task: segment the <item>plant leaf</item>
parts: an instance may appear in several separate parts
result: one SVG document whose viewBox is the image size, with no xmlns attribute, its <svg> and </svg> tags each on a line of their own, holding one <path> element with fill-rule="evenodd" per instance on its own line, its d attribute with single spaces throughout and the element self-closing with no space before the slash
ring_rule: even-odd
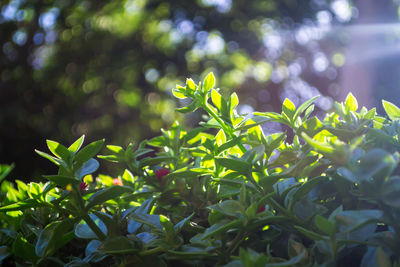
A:
<svg viewBox="0 0 400 267">
<path fill-rule="evenodd" d="M 140 243 L 136 242 L 133 240 L 123 236 L 118 236 L 114 237 L 111 237 L 106 240 L 98 247 L 98 251 L 105 254 L 120 254 L 133 253 L 138 251 L 140 247 Z"/>
<path fill-rule="evenodd" d="M 240 201 L 234 200 L 226 200 L 217 204 L 207 207 L 210 209 L 215 210 L 219 212 L 228 216 L 239 217 L 243 217 L 245 210 L 243 206 Z"/>
<path fill-rule="evenodd" d="M 292 101 L 291 101 L 287 98 L 286 98 L 283 103 L 282 108 L 282 113 L 286 114 L 288 118 L 289 118 L 292 123 L 293 121 L 296 110 L 296 108 Z"/>
<path fill-rule="evenodd" d="M 90 159 L 94 157 L 101 149 L 103 146 L 105 140 L 103 139 L 91 143 L 86 146 L 77 153 L 74 159 L 80 166 L 82 165 Z"/>
<path fill-rule="evenodd" d="M 108 200 L 116 198 L 123 194 L 128 192 L 132 192 L 132 189 L 127 187 L 117 186 L 111 186 L 113 187 L 106 188 L 99 191 L 94 194 L 90 197 L 89 202 L 86 206 L 86 210 L 90 210 L 91 208 L 104 202 Z"/>
<path fill-rule="evenodd" d="M 0 212 L 5 212 L 12 211 L 23 210 L 27 208 L 31 208 L 40 206 L 43 204 L 41 204 L 34 199 L 28 199 L 21 201 L 4 206 L 0 207 Z"/>
<path fill-rule="evenodd" d="M 55 252 L 58 245 L 58 241 L 62 239 L 64 234 L 69 230 L 76 220 L 77 219 L 67 219 L 63 221 L 56 221 L 49 224 L 41 231 L 35 246 L 35 252 L 37 256 L 41 257 L 45 257 L 50 255 Z"/>
<path fill-rule="evenodd" d="M 62 145 L 57 142 L 50 140 L 46 140 L 47 145 L 49 149 L 53 154 L 59 158 L 63 159 L 64 161 L 68 162 L 68 161 L 70 157 L 70 153 L 66 147 Z"/>
<path fill-rule="evenodd" d="M 247 162 L 239 159 L 231 158 L 216 157 L 215 160 L 217 163 L 231 170 L 233 170 L 245 175 L 247 175 L 251 169 L 251 165 Z"/>
<path fill-rule="evenodd" d="M 87 224 L 84 220 L 82 220 L 77 224 L 75 226 L 74 233 L 76 237 L 84 239 L 95 239 L 99 238 L 97 236 Z M 108 231 L 106 226 L 104 222 L 97 216 L 94 214 L 89 214 L 90 217 L 93 221 L 100 229 L 106 236 L 108 232 Z"/>
<path fill-rule="evenodd" d="M 385 110 L 388 116 L 392 121 L 398 119 L 400 119 L 400 108 L 399 108 L 395 105 L 392 103 L 388 101 L 382 100 L 382 103 Z"/>
<path fill-rule="evenodd" d="M 85 135 L 82 135 L 81 137 L 77 139 L 74 143 L 69 146 L 68 149 L 71 152 L 76 153 L 81 147 L 84 141 L 85 137 Z"/>
<path fill-rule="evenodd" d="M 79 184 L 80 182 L 80 180 L 74 179 L 76 178 L 66 176 L 58 175 L 49 175 L 43 177 L 52 182 L 53 182 L 59 186 L 64 187 L 69 184 Z"/>
<path fill-rule="evenodd" d="M 305 102 L 299 106 L 295 112 L 294 116 L 293 117 L 293 121 L 296 121 L 297 117 L 301 115 L 314 101 L 320 97 L 321 96 L 315 96 Z"/>
<path fill-rule="evenodd" d="M 210 90 L 215 86 L 215 78 L 213 72 L 210 72 L 206 77 L 203 84 L 203 92 L 206 93 Z"/>
<path fill-rule="evenodd" d="M 358 103 L 356 99 L 352 93 L 350 92 L 347 96 L 345 102 L 345 108 L 350 111 L 356 111 L 358 108 Z"/>
<path fill-rule="evenodd" d="M 95 159 L 92 158 L 87 161 L 75 172 L 75 176 L 80 179 L 85 176 L 94 172 L 98 169 L 100 165 L 98 161 Z"/>
</svg>

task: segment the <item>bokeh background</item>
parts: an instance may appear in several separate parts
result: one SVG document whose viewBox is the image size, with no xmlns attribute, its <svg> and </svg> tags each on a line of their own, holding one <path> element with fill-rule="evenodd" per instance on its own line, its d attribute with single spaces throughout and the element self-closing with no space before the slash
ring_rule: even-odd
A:
<svg viewBox="0 0 400 267">
<path fill-rule="evenodd" d="M 0 4 L 0 163 L 16 163 L 16 168 L 9 177 L 25 180 L 39 179 L 40 175 L 48 173 L 51 164 L 34 153 L 35 148 L 46 150 L 45 139 L 54 139 L 67 145 L 84 133 L 89 141 L 105 137 L 108 144 L 126 145 L 157 135 L 161 127 L 168 127 L 176 119 L 189 126 L 199 119 L 194 115 L 184 118 L 173 110 L 182 104 L 172 97 L 171 90 L 177 83 L 182 84 L 187 76 L 197 81 L 211 70 L 217 76 L 218 84 L 224 95 L 236 90 L 241 101 L 240 112 L 263 111 L 280 111 L 282 100 L 287 97 L 297 104 L 317 94 L 323 95 L 317 102 L 319 112 L 330 111 L 333 100 L 342 100 L 351 90 L 361 104 L 370 108 L 376 105 L 381 112 L 380 101 L 383 98 L 399 105 L 400 65 L 400 46 L 399 1 L 391 0 L 251 0 L 195 0 L 191 1 L 123 0 L 102 1 L 76 0 L 2 0 Z M 279 130 L 277 125 L 269 125 L 264 129 L 271 132 Z"/>
</svg>

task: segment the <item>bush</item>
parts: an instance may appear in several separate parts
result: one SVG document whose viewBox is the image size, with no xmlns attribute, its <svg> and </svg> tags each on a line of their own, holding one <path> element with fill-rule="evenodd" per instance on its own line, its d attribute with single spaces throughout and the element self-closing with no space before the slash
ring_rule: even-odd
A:
<svg viewBox="0 0 400 267">
<path fill-rule="evenodd" d="M 238 98 L 234 92 L 227 101 L 214 89 L 215 79 L 211 72 L 202 83 L 196 84 L 188 78 L 185 86 L 178 86 L 172 91 L 177 98 L 188 98 L 193 102 L 178 110 L 185 113 L 201 108 L 210 116 L 196 128 L 186 131 L 177 123 L 157 137 L 126 148 L 108 144 L 109 154 L 96 157 L 124 165 L 128 168 L 117 178 L 105 175 L 92 176 L 100 164 L 95 158 L 104 145 L 103 139 L 82 147 L 84 135 L 68 147 L 47 139 L 47 145 L 52 155 L 40 151 L 36 152 L 60 167 L 58 174 L 45 176 L 46 183 L 28 183 L 2 181 L 1 210 L 0 260 L 5 264 L 45 266 L 49 264 L 71 266 L 200 266 L 309 266 L 313 265 L 336 266 L 398 266 L 400 251 L 400 179 L 398 167 L 399 157 L 400 109 L 389 102 L 382 101 L 389 119 L 377 115 L 375 109 L 358 108 L 356 99 L 350 93 L 344 103 L 335 103 L 335 112 L 326 115 L 323 121 L 312 115 L 314 97 L 297 108 L 289 99 L 284 100 L 281 114 L 269 112 L 255 112 L 252 117 L 237 115 Z M 265 136 L 260 125 L 272 121 L 286 125 L 290 130 Z M 10 169 L 2 166 L 2 179 Z M 295 136 L 290 141 L 287 136 Z"/>
</svg>

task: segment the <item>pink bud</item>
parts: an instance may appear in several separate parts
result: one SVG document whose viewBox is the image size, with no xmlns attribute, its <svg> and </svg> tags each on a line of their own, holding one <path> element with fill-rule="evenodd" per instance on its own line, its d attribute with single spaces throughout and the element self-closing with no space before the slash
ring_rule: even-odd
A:
<svg viewBox="0 0 400 267">
<path fill-rule="evenodd" d="M 122 180 L 118 178 L 114 178 L 113 180 L 113 184 L 116 185 L 123 186 L 123 184 Z"/>
<path fill-rule="evenodd" d="M 169 174 L 169 170 L 164 168 L 160 169 L 155 172 L 155 175 L 160 182 L 162 182 L 160 181 L 164 178 L 163 177 Z"/>
<path fill-rule="evenodd" d="M 81 182 L 79 186 L 80 190 L 82 191 L 86 190 L 88 186 L 85 182 Z"/>
<path fill-rule="evenodd" d="M 258 210 L 257 212 L 260 213 L 265 211 L 266 210 L 265 205 L 262 205 Z"/>
</svg>

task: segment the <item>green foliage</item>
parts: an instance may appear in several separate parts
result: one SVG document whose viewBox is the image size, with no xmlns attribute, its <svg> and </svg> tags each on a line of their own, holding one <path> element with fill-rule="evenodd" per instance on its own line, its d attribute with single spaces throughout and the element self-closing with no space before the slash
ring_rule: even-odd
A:
<svg viewBox="0 0 400 267">
<path fill-rule="evenodd" d="M 95 175 L 100 163 L 95 158 L 103 146 L 104 139 L 82 147 L 84 136 L 67 148 L 55 141 L 46 141 L 51 154 L 40 151 L 36 152 L 59 167 L 58 174 L 44 176 L 46 183 L 1 182 L 1 194 L 0 221 L 3 227 L 0 237 L 0 260 L 4 264 L 16 263 L 20 265 L 47 266 L 51 264 L 71 266 L 107 265 L 126 266 L 142 265 L 161 266 L 177 265 L 190 266 L 366 266 L 398 266 L 400 259 L 400 224 L 399 123 L 394 104 L 383 102 L 390 120 L 377 115 L 374 109 L 359 108 L 355 97 L 349 94 L 344 103 L 335 103 L 336 111 L 325 116 L 322 120 L 312 116 L 314 97 L 297 108 L 289 99 L 284 100 L 281 113 L 255 113 L 248 119 L 236 112 L 238 101 L 236 93 L 225 99 L 215 87 L 215 78 L 211 72 L 199 85 L 188 79 L 185 86 L 178 86 L 174 91 L 175 96 L 188 99 L 192 102 L 179 111 L 202 109 L 209 115 L 200 127 L 186 130 L 176 122 L 167 130 L 161 129 L 161 135 L 126 148 L 108 144 L 109 154 L 96 157 L 120 164 L 128 168 L 117 178 L 100 174 Z M 261 125 L 269 120 L 288 125 L 295 136 L 290 142 L 285 133 L 264 134 Z M 1 177 L 5 177 L 10 167 L 2 167 Z"/>
<path fill-rule="evenodd" d="M 314 55 L 307 46 L 283 40 L 282 51 L 290 51 L 290 56 L 277 51 L 277 56 L 260 57 L 259 52 L 266 47 L 265 39 L 271 34 L 285 28 L 296 29 L 306 18 L 318 22 L 316 14 L 322 11 L 330 13 L 333 21 L 336 17 L 328 2 L 315 5 L 314 0 L 292 1 L 268 0 L 254 0 L 249 4 L 245 1 L 183 1 L 115 0 L 105 1 L 85 0 L 63 1 L 32 1 L 6 0 L 0 2 L 0 24 L 2 55 L 0 62 L 0 75 L 1 101 L 0 123 L 3 129 L 0 133 L 1 144 L 0 162 L 16 162 L 15 177 L 27 177 L 50 171 L 33 153 L 36 144 L 41 144 L 40 149 L 44 151 L 42 140 L 46 137 L 66 144 L 84 134 L 90 135 L 93 139 L 104 137 L 111 142 L 125 146 L 130 142 L 156 136 L 160 129 L 183 117 L 175 114 L 175 103 L 169 99 L 169 91 L 190 72 L 196 74 L 195 80 L 214 70 L 223 94 L 234 88 L 242 87 L 241 94 L 252 97 L 264 88 L 275 86 L 270 81 L 271 73 L 281 67 L 297 63 L 300 57 L 313 61 Z M 281 90 L 270 90 L 270 99 L 268 103 L 278 110 L 278 101 Z M 32 159 L 27 161 L 22 158 L 22 153 Z M 204 84 L 205 90 L 212 84 L 212 78 L 209 84 Z M 325 88 L 312 82 L 313 87 Z M 394 4 L 392 10 L 398 9 Z M 20 144 L 16 149 L 15 142 Z"/>
</svg>

